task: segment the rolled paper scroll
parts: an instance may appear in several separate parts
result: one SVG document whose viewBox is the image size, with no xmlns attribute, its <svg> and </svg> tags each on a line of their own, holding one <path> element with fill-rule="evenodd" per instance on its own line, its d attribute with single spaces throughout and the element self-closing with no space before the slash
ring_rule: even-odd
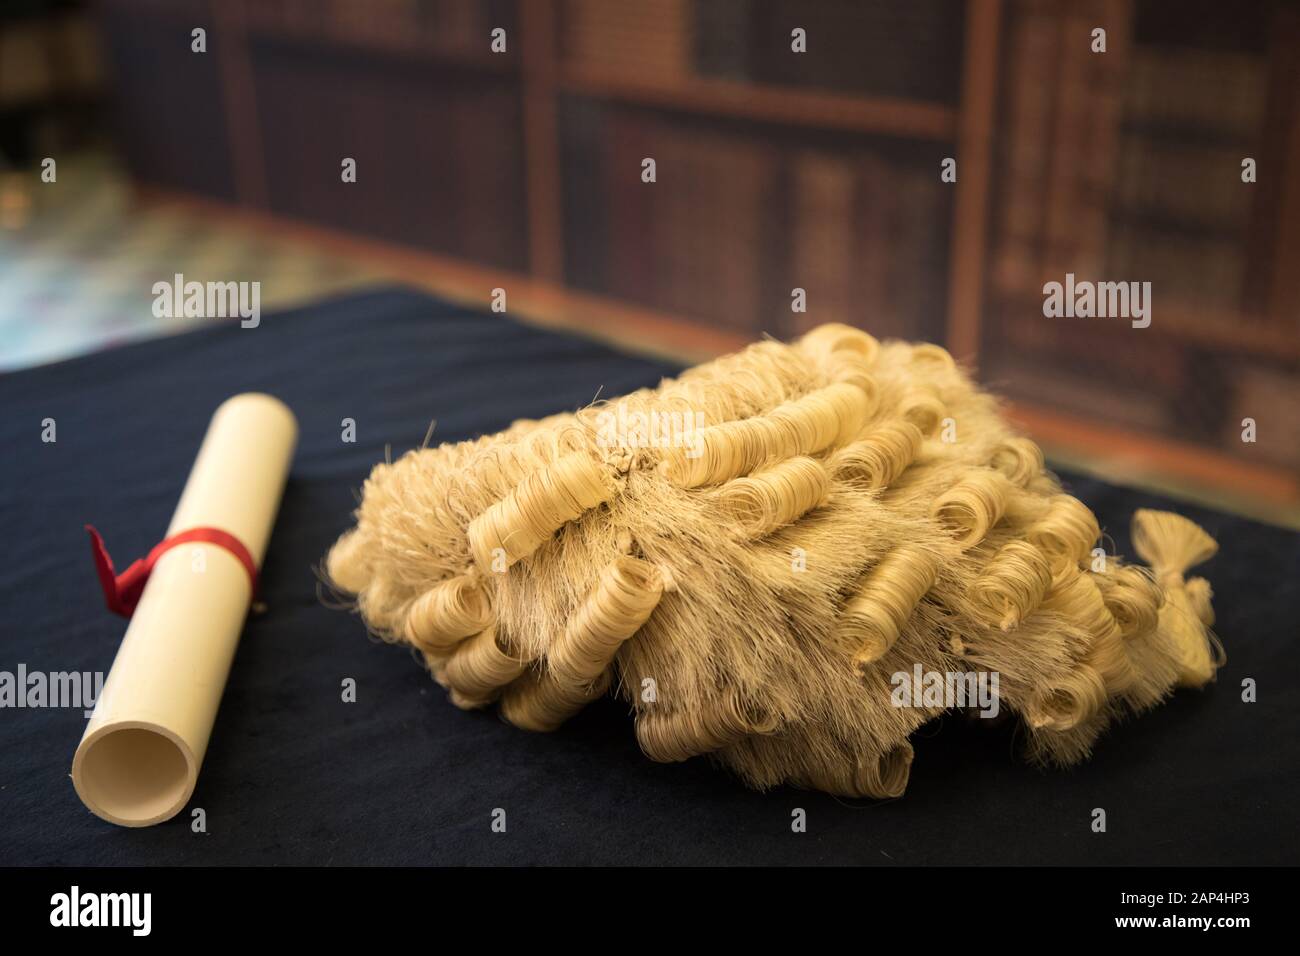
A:
<svg viewBox="0 0 1300 956">
<path fill-rule="evenodd" d="M 232 551 L 213 541 L 190 541 L 164 551 L 153 566 L 93 714 L 73 759 L 72 778 L 78 796 L 95 815 L 122 826 L 143 827 L 166 821 L 182 809 L 193 792 L 237 644 L 252 599 L 254 583 L 248 569 Z M 261 564 L 284 487 L 297 437 L 296 419 L 283 403 L 269 395 L 250 393 L 229 398 L 216 410 L 169 527 L 167 539 L 193 528 L 219 529 L 240 542 L 258 568 Z"/>
</svg>

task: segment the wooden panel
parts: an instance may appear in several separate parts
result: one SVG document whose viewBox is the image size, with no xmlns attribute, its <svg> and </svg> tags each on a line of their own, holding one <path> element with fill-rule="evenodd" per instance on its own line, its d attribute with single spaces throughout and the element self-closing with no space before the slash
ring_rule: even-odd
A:
<svg viewBox="0 0 1300 956">
<path fill-rule="evenodd" d="M 556 85 L 556 25 L 552 0 L 530 0 L 520 5 L 520 18 L 524 49 L 524 144 L 526 152 L 529 263 L 532 275 L 553 281 L 562 281 L 564 274 L 564 235 L 557 94 Z"/>
<path fill-rule="evenodd" d="M 396 62 L 361 54 L 320 56 L 313 47 L 262 41 L 253 46 L 253 55 L 271 210 L 445 253 L 474 257 L 503 268 L 526 269 L 527 247 L 520 107 L 516 87 L 509 78 L 486 76 L 471 84 L 459 82 L 459 74 L 428 63 Z M 341 162 L 345 156 L 357 160 L 356 183 L 341 182 Z"/>
<path fill-rule="evenodd" d="M 983 310 L 988 201 L 991 155 L 1001 13 L 1001 0 L 974 0 L 968 5 L 963 92 L 956 157 L 958 162 L 957 192 L 952 233 L 947 344 L 954 357 L 973 364 L 980 341 L 980 318 Z"/>
<path fill-rule="evenodd" d="M 560 82 L 563 91 L 647 106 L 708 115 L 716 115 L 814 128 L 883 134 L 929 140 L 946 140 L 954 136 L 955 114 L 951 108 L 919 101 L 756 86 L 721 80 L 698 79 L 679 83 L 644 82 L 570 67 L 563 70 Z"/>
<path fill-rule="evenodd" d="M 1278 145 L 1270 153 L 1276 164 L 1261 165 L 1259 176 L 1277 184 L 1272 194 L 1277 197 L 1275 228 L 1268 237 L 1272 240 L 1271 258 L 1272 272 L 1266 309 L 1275 329 L 1300 338 L 1300 14 L 1293 10 L 1285 9 L 1278 12 L 1272 47 L 1272 61 L 1274 66 L 1273 93 L 1283 105 L 1284 115 L 1276 116 L 1270 132 Z"/>
</svg>

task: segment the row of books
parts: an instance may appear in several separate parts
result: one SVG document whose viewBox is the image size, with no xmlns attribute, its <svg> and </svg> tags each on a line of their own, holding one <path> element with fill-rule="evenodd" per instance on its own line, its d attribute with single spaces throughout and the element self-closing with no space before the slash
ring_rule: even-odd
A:
<svg viewBox="0 0 1300 956">
<path fill-rule="evenodd" d="M 1187 234 L 1173 231 L 1166 226 L 1153 226 L 1138 222 L 1114 222 L 1110 228 L 1105 276 L 1114 281 L 1150 281 L 1156 301 L 1215 314 L 1234 314 L 1241 308 L 1246 262 L 1246 250 L 1241 239 Z"/>
<path fill-rule="evenodd" d="M 1266 273 L 1272 216 L 1260 208 L 1261 188 L 1241 180 L 1243 157 L 1265 155 L 1271 76 L 1287 54 L 1256 37 L 1186 35 L 1170 28 L 1198 19 L 1139 0 L 1085 0 L 1066 6 L 1047 0 L 1010 0 L 1006 26 L 991 267 L 994 297 L 985 322 L 980 373 L 1014 398 L 1209 446 L 1252 460 L 1300 468 L 1300 398 L 1293 356 L 1233 345 L 1236 331 L 1296 319 L 1250 311 L 1248 300 Z M 1041 285 L 1069 273 L 1084 279 L 1151 282 L 1152 330 L 1134 330 L 1124 321 L 1043 317 Z M 1264 437 L 1256 446 L 1241 442 L 1241 418 L 1255 418 Z M 1090 32 L 1101 23 L 1107 27 L 1108 53 L 1091 53 Z"/>
<path fill-rule="evenodd" d="M 1242 182 L 1243 150 L 1223 146 L 1174 143 L 1128 134 L 1121 141 L 1118 167 L 1111 199 L 1113 213 L 1139 213 L 1173 224 L 1234 234 L 1238 240 L 1248 224 L 1257 190 L 1253 183 Z"/>
<path fill-rule="evenodd" d="M 922 169 L 863 148 L 809 149 L 747 133 L 720 133 L 634 111 L 584 106 L 568 116 L 569 154 L 566 158 L 570 282 L 724 327 L 755 333 L 791 334 L 828 320 L 857 324 L 885 337 L 934 338 L 942 336 L 950 190 L 940 182 L 937 167 Z M 655 159 L 655 182 L 642 181 L 643 159 Z M 794 289 L 804 289 L 806 312 L 792 309 Z"/>
<path fill-rule="evenodd" d="M 1251 360 L 1227 360 L 1217 355 L 1199 354 L 1148 338 L 1140 343 L 1130 339 L 1132 350 L 1112 347 L 1112 357 L 1131 350 L 1138 362 L 1088 361 L 1088 343 L 1082 343 L 1073 351 L 1077 358 L 1067 365 L 1054 361 L 1051 348 L 1022 347 L 1011 353 L 987 356 L 981 364 L 984 379 L 996 382 L 1006 397 L 1039 407 L 1054 408 L 1158 435 L 1211 446 L 1239 458 L 1293 469 L 1300 468 L 1300 394 L 1293 372 Z M 1243 442 L 1243 421 L 1250 418 L 1255 424 L 1255 442 Z M 1044 323 L 1039 316 L 1015 324 L 1039 329 Z M 1159 372 L 1161 381 L 1151 382 L 1151 371 Z M 1017 337 L 1020 344 L 1031 337 Z M 1086 333 L 1095 342 L 1096 333 Z"/>
<path fill-rule="evenodd" d="M 944 336 L 951 187 L 941 183 L 937 169 L 860 150 L 833 152 L 801 149 L 791 155 L 792 237 L 790 283 L 808 290 L 809 310 L 795 328 L 801 330 L 829 320 L 865 327 L 878 337 L 942 341 Z"/>
<path fill-rule="evenodd" d="M 560 45 L 565 62 L 586 67 L 605 75 L 631 76 L 641 80 L 681 81 L 691 74 L 692 0 L 639 0 L 635 3 L 611 3 L 606 0 L 564 0 L 561 15 Z"/>
<path fill-rule="evenodd" d="M 981 360 L 981 375 L 1011 399 L 1086 416 L 1167 437 L 1214 446 L 1234 456 L 1294 468 L 1300 467 L 1300 394 L 1293 371 L 1282 361 L 1275 363 L 1242 357 L 1229 357 L 1208 346 L 1189 346 L 1168 337 L 1155 337 L 1119 324 L 1098 324 L 1097 320 L 1047 319 L 1028 303 L 1004 310 L 1002 329 L 1015 348 L 990 348 Z M 1254 419 L 1259 438 L 1255 444 L 1242 443 L 1242 419 Z"/>
<path fill-rule="evenodd" d="M 1267 60 L 1244 53 L 1190 49 L 1146 48 L 1135 47 L 1127 68 L 1124 102 L 1125 121 L 1141 128 L 1187 134 L 1193 137 L 1252 142 L 1264 121 L 1267 94 Z"/>
<path fill-rule="evenodd" d="M 623 5 L 602 0 L 563 0 L 560 38 L 566 62 L 599 73 L 644 81 L 679 82 L 694 75 L 733 81 L 820 88 L 848 93 L 905 97 L 956 104 L 958 97 L 964 12 L 949 0 L 854 0 L 785 0 L 641 0 Z M 794 30 L 802 30 L 801 49 L 795 50 Z"/>
<path fill-rule="evenodd" d="M 1242 158 L 1257 157 L 1267 104 L 1267 58 L 1258 55 L 1224 50 L 1135 46 L 1127 67 L 1118 163 L 1109 197 L 1108 262 L 1111 273 L 1151 281 L 1162 299 L 1212 314 L 1243 313 L 1250 233 L 1258 186 L 1242 181 Z"/>
<path fill-rule="evenodd" d="M 960 74 L 966 5 L 945 0 L 804 0 L 755 0 L 749 77 L 759 82 L 825 88 L 848 93 L 920 99 L 956 105 L 960 97 Z M 796 27 L 806 31 L 807 53 L 793 54 L 791 33 Z"/>
<path fill-rule="evenodd" d="M 516 85 L 507 77 L 486 77 L 472 84 L 455 83 L 433 74 L 415 83 L 409 72 L 359 68 L 310 55 L 255 50 L 252 61 L 258 96 L 259 135 L 269 203 L 276 212 L 515 271 L 527 271 L 527 219 L 522 148 L 522 112 Z M 343 181 L 343 159 L 356 160 L 356 182 Z"/>
<path fill-rule="evenodd" d="M 601 110 L 596 129 L 585 131 L 591 180 L 579 183 L 567 169 L 566 192 L 581 191 L 588 204 L 568 228 L 576 241 L 570 277 L 604 293 L 732 329 L 770 330 L 779 313 L 773 294 L 770 249 L 779 228 L 779 210 L 771 201 L 778 188 L 779 154 L 765 144 L 673 127 L 667 122 L 638 113 Z M 653 158 L 655 182 L 643 180 L 644 160 Z"/>
<path fill-rule="evenodd" d="M 1124 77 L 1120 55 L 1094 55 L 1090 49 L 1090 31 L 1101 14 L 1100 3 L 1081 3 L 1064 11 L 1043 2 L 1021 2 L 1009 26 L 1004 81 L 1004 133 L 999 144 L 997 196 L 994 206 L 998 238 L 993 257 L 994 282 L 1004 291 L 1015 292 L 1042 282 L 1045 275 L 1096 274 L 1104 266 L 1106 250 L 1107 204 L 1117 160 Z M 1121 23 L 1111 26 L 1109 42 L 1119 47 L 1125 43 Z"/>
<path fill-rule="evenodd" d="M 1089 45 L 1091 14 L 1086 4 L 1065 13 L 1033 0 L 1022 0 L 1008 37 L 1006 131 L 1003 143 L 993 267 L 995 288 L 1021 296 L 1066 273 L 1153 281 L 1163 298 L 1229 311 L 1240 310 L 1257 188 L 1242 181 L 1242 158 L 1254 154 L 1266 103 L 1265 58 L 1230 51 L 1146 46 L 1133 43 L 1125 20 L 1109 20 L 1109 54 L 1093 55 Z"/>
</svg>

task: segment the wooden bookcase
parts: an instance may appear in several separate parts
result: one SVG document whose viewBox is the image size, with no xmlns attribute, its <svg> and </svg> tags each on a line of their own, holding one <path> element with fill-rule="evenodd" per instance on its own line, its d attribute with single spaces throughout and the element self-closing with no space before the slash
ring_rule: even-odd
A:
<svg viewBox="0 0 1300 956">
<path fill-rule="evenodd" d="M 1137 0 L 1097 0 L 1075 5 L 1037 0 L 969 0 L 959 6 L 960 76 L 952 101 L 684 73 L 670 75 L 604 69 L 566 56 L 564 17 L 568 0 L 428 0 L 476 13 L 481 43 L 456 45 L 365 24 L 332 30 L 324 23 L 331 0 L 103 0 L 104 21 L 120 47 L 114 59 L 135 55 L 140 24 L 149 24 L 153 36 L 206 25 L 212 37 L 212 67 L 218 92 L 199 168 L 214 169 L 212 154 L 224 150 L 227 190 L 159 168 L 156 156 L 133 163 L 143 182 L 235 201 L 261 224 L 311 232 L 363 254 L 369 234 L 374 252 L 431 288 L 474 299 L 473 283 L 512 283 L 512 309 L 533 307 L 546 317 L 591 315 L 596 327 L 624 322 L 647 342 L 658 328 L 692 356 L 746 339 L 745 334 L 584 284 L 581 266 L 566 255 L 581 224 L 566 220 L 566 112 L 573 104 L 663 118 L 664 122 L 717 124 L 753 137 L 906 144 L 938 176 L 942 156 L 959 161 L 958 182 L 949 186 L 940 337 L 957 358 L 981 369 L 1017 338 L 1041 303 L 1041 268 L 1006 278 L 1006 230 L 999 213 L 1018 186 L 1005 161 L 1005 136 L 1014 108 L 1018 30 L 1029 16 L 1052 21 L 1061 31 L 1100 21 L 1108 26 L 1117 71 L 1129 53 Z M 270 67 L 295 49 L 312 77 L 325 76 L 333 59 L 353 60 L 386 77 L 371 100 L 358 101 L 361 128 L 385 142 L 399 142 L 368 116 L 382 97 L 408 96 L 416 106 L 395 116 L 415 149 L 437 150 L 420 117 L 443 93 L 485 90 L 483 104 L 511 102 L 509 119 L 490 131 L 502 154 L 517 154 L 518 163 L 498 175 L 509 196 L 500 233 L 480 238 L 485 257 L 451 239 L 425 242 L 416 223 L 407 232 L 339 214 L 333 219 L 319 214 L 322 194 L 304 188 L 295 204 L 286 202 L 277 165 L 298 163 L 291 141 L 329 122 L 325 113 L 287 134 L 284 110 L 296 86 L 275 96 Z M 1300 501 L 1298 469 L 1119 421 L 1020 394 L 1010 412 L 1046 445 L 1155 461 L 1176 477 L 1281 502 Z M 1284 264 L 1300 259 L 1300 133 L 1294 21 L 1285 18 L 1271 54 L 1268 160 L 1288 169 L 1259 190 L 1260 223 L 1250 238 L 1268 267 L 1252 277 L 1253 305 L 1275 315 L 1300 315 L 1300 283 Z M 1182 301 L 1150 336 L 1169 348 L 1192 347 L 1286 360 L 1300 357 L 1296 324 L 1243 322 L 1237 313 Z M 1078 172 L 1059 151 L 1045 178 L 1045 209 L 1072 187 Z M 508 28 L 508 52 L 489 53 L 486 23 Z M 1057 98 L 1065 66 L 1042 81 Z M 1048 127 L 1039 132 L 1050 143 L 1069 136 L 1070 130 Z M 167 161 L 184 166 L 183 151 Z"/>
<path fill-rule="evenodd" d="M 1175 9 L 1140 0 L 1088 0 L 1067 6 L 1038 0 L 1014 0 L 1009 9 L 988 263 L 990 286 L 980 330 L 981 372 L 1044 421 L 1069 420 L 1063 434 L 1109 436 L 1118 444 L 1176 445 L 1165 458 L 1208 474 L 1231 474 L 1293 500 L 1300 467 L 1300 300 L 1296 296 L 1300 194 L 1295 178 L 1300 152 L 1300 14 L 1285 4 L 1253 0 L 1229 7 L 1194 0 Z M 1122 320 L 1043 318 L 1043 283 L 1064 280 L 1068 271 L 1083 279 L 1152 281 L 1152 325 L 1138 332 Z M 1106 27 L 1108 50 L 1101 56 L 1089 50 L 1090 32 L 1101 24 Z M 1258 427 L 1256 444 L 1241 441 L 1242 426 L 1249 417 Z M 1250 158 L 1257 164 L 1257 181 L 1243 183 L 1241 163 Z"/>
</svg>

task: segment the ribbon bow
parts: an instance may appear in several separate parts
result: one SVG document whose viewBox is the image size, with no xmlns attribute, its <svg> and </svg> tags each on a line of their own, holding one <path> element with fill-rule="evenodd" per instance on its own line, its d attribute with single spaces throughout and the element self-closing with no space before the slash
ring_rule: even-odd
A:
<svg viewBox="0 0 1300 956">
<path fill-rule="evenodd" d="M 224 548 L 241 563 L 249 575 L 254 603 L 258 598 L 260 587 L 256 563 L 248 550 L 236 536 L 217 528 L 199 527 L 186 530 L 166 538 L 149 551 L 148 556 L 136 560 L 120 574 L 116 573 L 102 537 L 92 525 L 85 525 L 90 537 L 93 558 L 108 609 L 114 613 L 130 618 L 134 612 L 155 564 L 170 549 L 186 543 L 209 543 Z"/>
</svg>

